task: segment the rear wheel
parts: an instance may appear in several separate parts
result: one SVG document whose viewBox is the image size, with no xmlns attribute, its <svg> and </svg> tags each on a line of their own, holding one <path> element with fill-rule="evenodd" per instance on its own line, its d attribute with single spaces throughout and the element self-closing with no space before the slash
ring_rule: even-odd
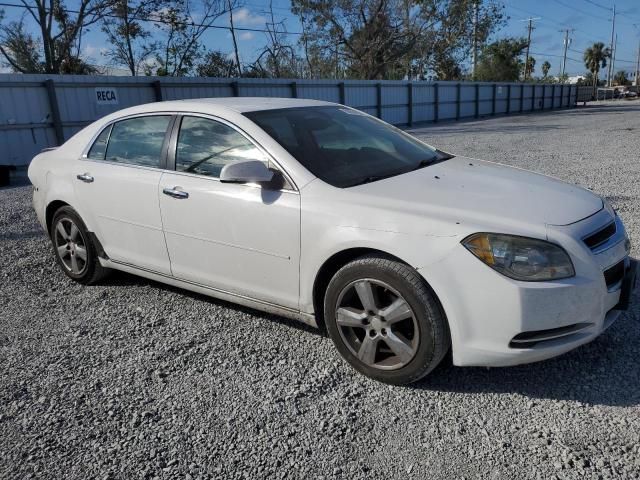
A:
<svg viewBox="0 0 640 480">
<path fill-rule="evenodd" d="M 80 283 L 89 284 L 97 282 L 107 274 L 108 270 L 100 265 L 97 253 L 97 249 L 84 223 L 75 210 L 70 207 L 66 206 L 56 211 L 53 218 L 50 231 L 57 262 L 67 276 Z"/>
<path fill-rule="evenodd" d="M 365 256 L 351 262 L 338 271 L 329 284 L 325 298 L 325 321 L 329 334 L 342 356 L 355 368 L 362 373 L 377 380 L 393 384 L 406 384 L 420 379 L 436 367 L 448 350 L 450 341 L 446 320 L 433 294 L 418 273 L 410 267 L 396 260 L 380 256 Z"/>
</svg>

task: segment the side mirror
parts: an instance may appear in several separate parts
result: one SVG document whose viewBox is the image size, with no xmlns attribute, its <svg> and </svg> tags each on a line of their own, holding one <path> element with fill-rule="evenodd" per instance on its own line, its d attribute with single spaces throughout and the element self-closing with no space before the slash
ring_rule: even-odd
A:
<svg viewBox="0 0 640 480">
<path fill-rule="evenodd" d="M 220 175 L 220 181 L 227 183 L 257 183 L 270 182 L 273 178 L 274 174 L 263 162 L 254 160 L 246 160 L 225 165 L 222 169 Z"/>
</svg>

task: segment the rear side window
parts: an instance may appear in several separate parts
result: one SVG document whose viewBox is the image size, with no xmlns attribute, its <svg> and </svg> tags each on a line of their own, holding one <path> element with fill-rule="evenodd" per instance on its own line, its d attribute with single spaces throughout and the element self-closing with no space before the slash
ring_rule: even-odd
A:
<svg viewBox="0 0 640 480">
<path fill-rule="evenodd" d="M 104 129 L 96 139 L 94 143 L 88 153 L 87 157 L 91 159 L 104 160 L 107 146 L 107 144 L 112 127 L 110 124 L 108 127 Z"/>
<path fill-rule="evenodd" d="M 162 147 L 171 116 L 145 116 L 119 121 L 112 126 L 109 133 L 107 128 L 99 136 L 89 151 L 88 158 L 97 159 L 126 164 L 159 168 L 161 163 Z"/>
<path fill-rule="evenodd" d="M 264 155 L 252 142 L 232 128 L 222 123 L 212 120 L 199 117 L 191 117 L 187 116 L 182 119 L 176 151 L 176 170 L 214 177 L 219 177 L 222 168 L 227 164 L 242 160 L 256 160 L 268 163 L 268 159 Z"/>
</svg>

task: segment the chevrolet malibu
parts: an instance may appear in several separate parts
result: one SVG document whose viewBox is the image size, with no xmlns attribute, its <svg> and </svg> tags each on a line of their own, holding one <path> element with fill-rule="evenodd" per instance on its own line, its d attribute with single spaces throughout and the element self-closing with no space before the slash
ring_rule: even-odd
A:
<svg viewBox="0 0 640 480">
<path fill-rule="evenodd" d="M 57 263 L 69 278 L 87 285 L 98 281 L 110 270 L 119 270 L 326 328 L 339 353 L 359 372 L 392 385 L 418 380 L 436 368 L 450 348 L 455 366 L 508 366 L 551 358 L 589 342 L 610 326 L 628 305 L 637 269 L 623 223 L 609 204 L 591 191 L 525 170 L 444 153 L 359 110 L 327 102 L 270 98 L 220 98 L 153 103 L 116 112 L 87 126 L 60 147 L 42 152 L 30 163 L 29 176 L 34 187 L 33 204 L 39 220 L 51 239 Z"/>
</svg>

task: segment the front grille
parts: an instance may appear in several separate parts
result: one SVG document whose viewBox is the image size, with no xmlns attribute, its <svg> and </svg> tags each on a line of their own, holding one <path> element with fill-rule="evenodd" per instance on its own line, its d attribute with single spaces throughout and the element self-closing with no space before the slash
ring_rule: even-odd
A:
<svg viewBox="0 0 640 480">
<path fill-rule="evenodd" d="M 589 235 L 583 239 L 583 242 L 592 250 L 605 243 L 616 233 L 616 226 L 615 221 L 609 224 L 603 228 Z"/>
<path fill-rule="evenodd" d="M 623 279 L 625 272 L 625 265 L 623 260 L 609 268 L 603 272 L 607 288 L 611 288 L 617 284 Z"/>
</svg>

